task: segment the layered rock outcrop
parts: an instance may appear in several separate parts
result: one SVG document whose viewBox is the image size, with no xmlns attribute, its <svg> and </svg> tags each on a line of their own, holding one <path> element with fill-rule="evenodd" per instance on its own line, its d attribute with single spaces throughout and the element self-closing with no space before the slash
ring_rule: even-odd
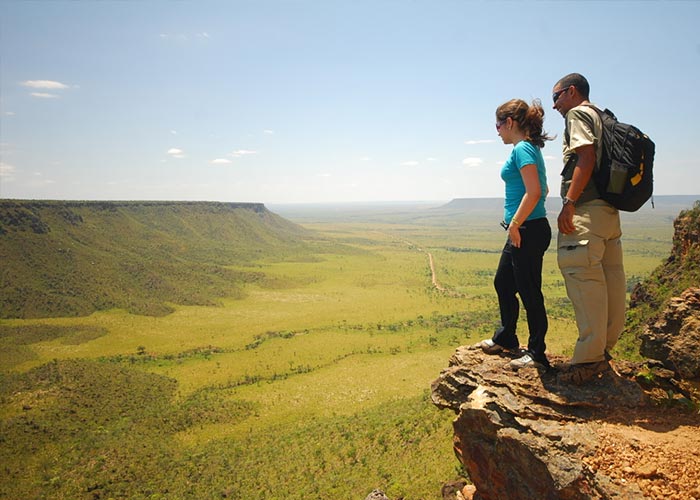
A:
<svg viewBox="0 0 700 500">
<path fill-rule="evenodd" d="M 622 408 L 631 413 L 648 404 L 648 399 L 638 384 L 613 372 L 603 374 L 583 387 L 558 384 L 554 372 L 540 372 L 533 368 L 522 369 L 517 375 L 502 369 L 507 360 L 499 356 L 489 356 L 468 347 L 459 347 L 451 359 L 449 365 L 432 385 L 432 400 L 437 407 L 454 410 L 457 416 L 454 422 L 454 449 L 481 498 L 485 500 L 625 498 L 644 498 L 637 485 L 616 484 L 606 475 L 595 471 L 585 463 L 584 458 L 592 456 L 600 444 L 595 428 L 600 419 L 619 419 Z M 634 366 L 624 366 L 625 370 L 636 370 Z"/>
<path fill-rule="evenodd" d="M 630 310 L 629 333 L 639 336 L 641 341 L 640 352 L 643 356 L 660 361 L 666 368 L 674 371 L 677 377 L 685 379 L 700 379 L 700 202 L 693 209 L 681 212 L 674 222 L 674 231 L 672 251 L 664 263 L 655 270 L 649 278 L 635 287 L 630 297 Z"/>
<path fill-rule="evenodd" d="M 700 379 L 700 288 L 689 288 L 678 297 L 672 298 L 659 318 L 647 325 L 641 336 L 641 342 L 640 353 L 644 356 L 661 361 L 665 367 L 675 372 L 682 379 Z"/>
</svg>

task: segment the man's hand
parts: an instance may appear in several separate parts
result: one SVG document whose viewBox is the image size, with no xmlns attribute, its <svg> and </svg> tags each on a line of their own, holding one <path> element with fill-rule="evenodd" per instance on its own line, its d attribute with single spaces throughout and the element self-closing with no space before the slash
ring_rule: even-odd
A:
<svg viewBox="0 0 700 500">
<path fill-rule="evenodd" d="M 575 231 L 575 227 L 573 221 L 573 217 L 575 212 L 575 208 L 572 202 L 563 206 L 557 220 L 558 224 L 558 228 L 561 233 L 565 234 L 569 234 Z"/>
</svg>

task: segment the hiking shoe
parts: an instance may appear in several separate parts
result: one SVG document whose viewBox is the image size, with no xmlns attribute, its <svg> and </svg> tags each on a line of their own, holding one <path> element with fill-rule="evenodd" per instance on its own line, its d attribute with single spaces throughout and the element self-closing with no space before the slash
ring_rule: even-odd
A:
<svg viewBox="0 0 700 500">
<path fill-rule="evenodd" d="M 558 374 L 557 379 L 558 382 L 568 383 L 572 383 L 576 385 L 580 385 L 607 371 L 612 369 L 607 359 L 603 361 L 590 363 L 570 364 L 562 368 L 565 370 Z"/>
<path fill-rule="evenodd" d="M 575 364 L 571 362 L 564 362 L 556 365 L 556 370 L 560 372 L 570 372 L 573 368 L 582 366 L 579 364 Z M 604 352 L 604 362 L 610 362 L 614 359 L 607 349 Z M 584 363 L 588 365 L 592 363 Z"/>
<path fill-rule="evenodd" d="M 519 370 L 520 368 L 531 367 L 540 369 L 544 369 L 545 367 L 543 364 L 533 359 L 528 352 L 521 357 L 513 360 L 506 365 L 506 368 L 515 371 Z"/>
<path fill-rule="evenodd" d="M 480 348 L 484 353 L 492 355 L 501 353 L 504 349 L 503 347 L 497 344 L 491 339 L 486 339 L 474 345 L 474 348 Z"/>
</svg>

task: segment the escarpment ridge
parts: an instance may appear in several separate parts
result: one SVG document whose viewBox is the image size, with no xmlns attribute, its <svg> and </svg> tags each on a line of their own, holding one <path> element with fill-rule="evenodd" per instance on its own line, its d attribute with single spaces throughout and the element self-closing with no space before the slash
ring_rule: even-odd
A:
<svg viewBox="0 0 700 500">
<path fill-rule="evenodd" d="M 0 259 L 2 266 L 0 277 L 0 318 L 30 318 L 86 315 L 98 310 L 123 308 L 135 313 L 158 316 L 172 312 L 170 304 L 193 305 L 215 305 L 218 298 L 241 296 L 244 283 L 265 281 L 265 275 L 248 266 L 256 260 L 288 259 L 306 252 L 312 233 L 271 212 L 262 203 L 237 203 L 158 201 L 68 201 L 0 200 Z"/>
</svg>

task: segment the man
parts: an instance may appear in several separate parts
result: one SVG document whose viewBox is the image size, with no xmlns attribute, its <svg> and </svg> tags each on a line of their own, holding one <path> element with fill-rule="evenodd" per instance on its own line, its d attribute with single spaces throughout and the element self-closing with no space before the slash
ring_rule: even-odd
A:
<svg viewBox="0 0 700 500">
<path fill-rule="evenodd" d="M 580 384 L 609 369 L 610 350 L 614 347 L 624 326 L 625 317 L 626 285 L 623 264 L 619 211 L 600 198 L 592 177 L 602 152 L 602 122 L 589 101 L 589 83 L 582 75 L 574 73 L 561 78 L 553 88 L 553 107 L 566 118 L 563 142 L 563 159 L 565 167 L 562 173 L 561 193 L 563 204 L 558 220 L 558 264 L 564 278 L 568 296 L 574 308 L 579 335 L 571 362 L 562 366 L 561 381 Z"/>
</svg>

